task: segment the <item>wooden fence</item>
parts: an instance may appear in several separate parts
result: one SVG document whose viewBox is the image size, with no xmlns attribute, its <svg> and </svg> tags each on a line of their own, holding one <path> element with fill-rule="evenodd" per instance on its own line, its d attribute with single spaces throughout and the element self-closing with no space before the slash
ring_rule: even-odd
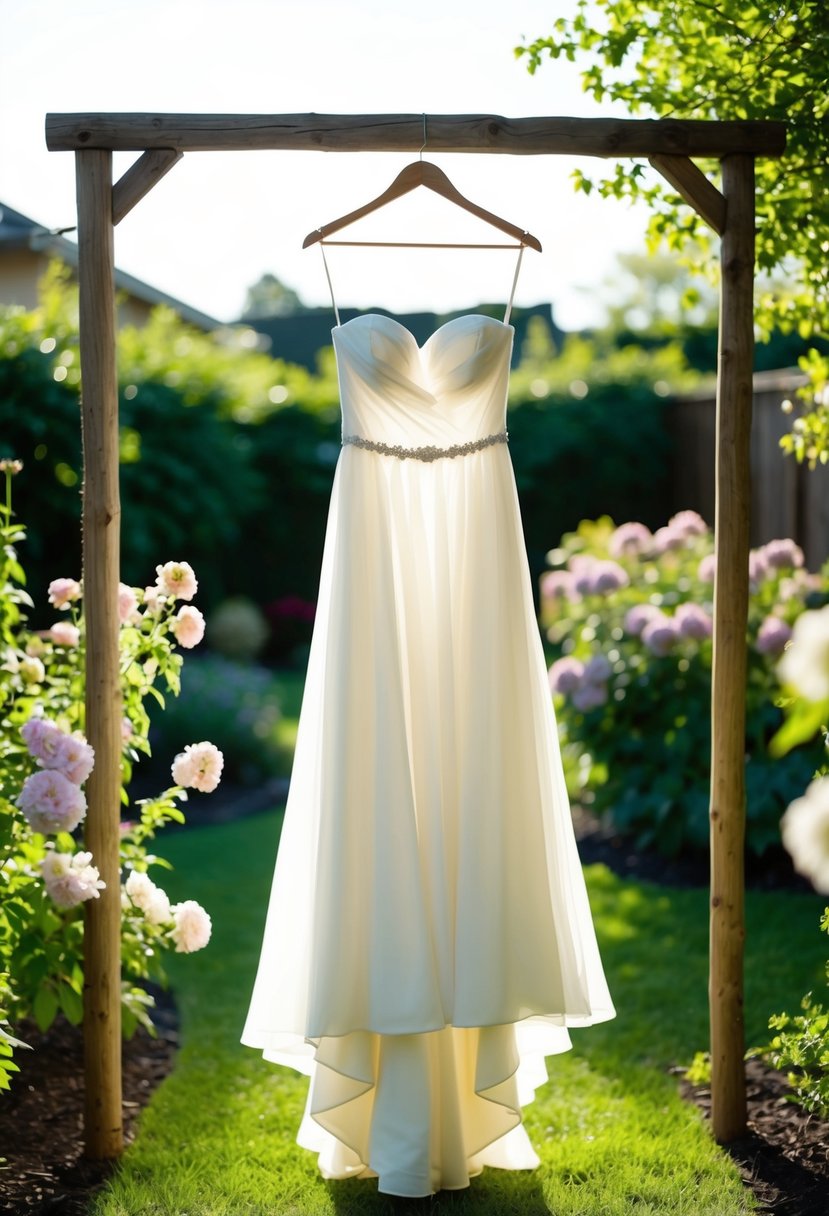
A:
<svg viewBox="0 0 829 1216">
<path fill-rule="evenodd" d="M 815 571 L 829 556 L 829 466 L 820 466 L 812 471 L 781 451 L 779 439 L 790 430 L 798 411 L 797 389 L 806 380 L 797 370 L 758 372 L 754 377 L 751 441 L 751 487 L 750 542 L 753 547 L 779 537 L 793 537 L 804 550 L 807 568 Z M 669 426 L 675 443 L 671 479 L 673 510 L 694 508 L 712 525 L 714 516 L 714 456 L 716 429 L 714 388 L 704 394 L 677 398 L 669 409 Z M 795 404 L 793 413 L 786 414 L 780 406 L 787 398 Z"/>
</svg>

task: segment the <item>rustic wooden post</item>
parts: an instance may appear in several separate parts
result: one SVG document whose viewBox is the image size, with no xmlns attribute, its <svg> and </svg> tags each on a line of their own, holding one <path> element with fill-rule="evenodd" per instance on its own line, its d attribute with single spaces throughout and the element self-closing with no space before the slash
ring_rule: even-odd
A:
<svg viewBox="0 0 829 1216">
<path fill-rule="evenodd" d="M 746 1128 L 743 985 L 745 784 L 745 708 L 750 488 L 749 446 L 752 398 L 754 242 L 754 158 L 744 152 L 722 158 L 722 185 L 726 208 L 721 247 L 721 289 L 717 397 L 714 631 L 710 821 L 711 843 L 710 960 L 709 993 L 712 1074 L 712 1129 L 719 1143 L 737 1138 Z"/>
<path fill-rule="evenodd" d="M 119 845 L 121 728 L 118 595 L 120 543 L 119 463 L 115 339 L 114 267 L 112 208 L 112 153 L 103 149 L 76 152 L 80 309 L 80 347 L 82 371 L 83 506 L 83 580 L 86 633 L 86 734 L 95 752 L 95 765 L 87 786 L 88 809 L 83 840 L 106 885 L 99 898 L 85 903 L 84 952 L 85 1154 L 96 1159 L 117 1156 L 123 1149 L 121 1077 L 120 906 Z"/>
</svg>

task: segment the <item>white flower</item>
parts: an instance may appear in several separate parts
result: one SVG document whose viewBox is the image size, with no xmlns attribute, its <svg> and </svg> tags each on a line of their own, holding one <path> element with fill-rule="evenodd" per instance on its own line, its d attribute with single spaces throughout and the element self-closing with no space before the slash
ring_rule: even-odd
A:
<svg viewBox="0 0 829 1216">
<path fill-rule="evenodd" d="M 818 610 L 803 612 L 794 623 L 792 641 L 783 654 L 777 666 L 777 672 L 782 681 L 808 700 L 817 702 L 829 698 L 829 605 Z"/>
<path fill-rule="evenodd" d="M 175 921 L 171 936 L 176 945 L 176 952 L 189 953 L 199 950 L 206 946 L 211 937 L 212 925 L 210 916 L 196 901 L 188 900 L 173 906 L 171 910 Z"/>
<path fill-rule="evenodd" d="M 791 856 L 796 869 L 810 879 L 815 888 L 822 893 L 829 894 L 829 777 L 822 777 L 812 782 L 803 796 L 790 804 L 781 820 L 781 832 L 784 845 Z"/>
<path fill-rule="evenodd" d="M 156 567 L 157 577 L 156 584 L 161 594 L 170 595 L 178 599 L 191 600 L 197 591 L 198 585 L 195 573 L 189 563 L 172 561 Z"/>
<path fill-rule="evenodd" d="M 99 898 L 99 891 L 106 888 L 106 883 L 100 879 L 98 868 L 91 864 L 93 855 L 89 852 L 65 853 L 49 850 L 40 862 L 40 867 L 48 894 L 56 905 L 63 908 L 70 908 L 92 898 Z"/>
<path fill-rule="evenodd" d="M 222 752 L 212 743 L 205 741 L 200 743 L 186 746 L 184 751 L 176 756 L 172 766 L 172 776 L 177 785 L 193 788 L 203 792 L 212 792 L 219 784 L 224 761 Z"/>
<path fill-rule="evenodd" d="M 33 684 L 38 684 L 44 681 L 45 673 L 45 669 L 43 664 L 40 659 L 34 656 L 27 655 L 19 661 L 18 671 L 24 683 Z"/>
<path fill-rule="evenodd" d="M 160 924 L 170 921 L 172 917 L 169 898 L 166 893 L 153 882 L 146 873 L 133 870 L 130 874 L 125 884 L 125 890 L 131 902 L 143 912 L 146 920 L 152 924 Z"/>
</svg>

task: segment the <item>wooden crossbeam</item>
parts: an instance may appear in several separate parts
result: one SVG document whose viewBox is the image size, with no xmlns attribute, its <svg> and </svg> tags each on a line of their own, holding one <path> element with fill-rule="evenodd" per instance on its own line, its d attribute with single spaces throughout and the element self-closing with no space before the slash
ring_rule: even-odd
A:
<svg viewBox="0 0 829 1216">
<path fill-rule="evenodd" d="M 143 151 L 155 148 L 176 148 L 182 151 L 225 150 L 419 151 L 424 142 L 424 114 L 352 115 L 289 114 L 277 115 L 109 113 L 86 114 L 47 114 L 45 139 L 50 150 L 106 149 Z M 566 117 L 536 117 L 508 118 L 496 115 L 431 115 L 426 116 L 426 151 L 588 155 L 606 157 L 667 155 L 713 157 L 737 153 L 776 157 L 785 150 L 785 124 L 777 122 L 741 121 L 583 119 Z"/>
<path fill-rule="evenodd" d="M 686 156 L 664 155 L 660 154 L 649 157 L 649 162 L 677 191 L 684 200 L 691 205 L 718 235 L 722 235 L 725 228 L 726 206 L 724 197 L 692 160 Z"/>
<path fill-rule="evenodd" d="M 180 149 L 159 148 L 146 151 L 122 176 L 113 187 L 112 206 L 112 223 L 116 226 L 153 187 L 184 155 Z"/>
</svg>

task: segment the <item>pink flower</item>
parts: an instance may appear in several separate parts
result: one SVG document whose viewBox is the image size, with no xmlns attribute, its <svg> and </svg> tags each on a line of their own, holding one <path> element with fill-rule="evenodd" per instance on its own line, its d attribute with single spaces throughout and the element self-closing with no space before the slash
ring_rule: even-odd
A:
<svg viewBox="0 0 829 1216">
<path fill-rule="evenodd" d="M 130 587 L 123 583 L 119 583 L 118 602 L 119 619 L 122 624 L 133 623 L 137 617 L 138 601 L 135 591 Z"/>
<path fill-rule="evenodd" d="M 623 624 L 625 632 L 632 636 L 640 636 L 646 625 L 654 618 L 662 616 L 659 609 L 653 605 L 645 603 L 633 605 L 626 613 Z"/>
<path fill-rule="evenodd" d="M 609 550 L 613 557 L 634 556 L 647 551 L 650 547 L 653 539 L 652 534 L 646 526 L 638 522 L 628 522 L 617 527 L 610 537 Z"/>
<path fill-rule="evenodd" d="M 762 547 L 761 551 L 768 566 L 773 569 L 785 569 L 801 567 L 804 563 L 804 557 L 802 549 L 791 539 L 774 539 Z"/>
<path fill-rule="evenodd" d="M 66 621 L 61 621 L 54 624 L 48 632 L 48 635 L 55 644 L 69 648 L 75 647 L 79 644 L 80 633 L 77 627 Z"/>
<path fill-rule="evenodd" d="M 202 906 L 192 900 L 187 900 L 172 906 L 171 910 L 174 917 L 174 925 L 171 931 L 171 936 L 176 946 L 176 952 L 190 953 L 204 948 L 210 940 L 212 928 L 211 918 Z"/>
<path fill-rule="evenodd" d="M 202 613 L 195 606 L 182 606 L 169 625 L 180 646 L 187 648 L 193 648 L 202 640 L 205 630 L 205 622 Z"/>
<path fill-rule="evenodd" d="M 84 819 L 86 812 L 86 798 L 82 791 L 58 770 L 41 770 L 29 776 L 24 783 L 16 803 L 33 830 L 46 834 L 61 831 L 71 832 Z"/>
<path fill-rule="evenodd" d="M 579 687 L 584 671 L 584 665 L 577 659 L 570 657 L 563 657 L 553 663 L 548 672 L 549 685 L 552 692 L 566 695 L 573 692 Z"/>
<path fill-rule="evenodd" d="M 669 521 L 667 527 L 686 537 L 705 535 L 708 531 L 708 526 L 702 517 L 696 512 L 692 510 L 686 510 L 676 513 Z"/>
<path fill-rule="evenodd" d="M 223 756 L 220 750 L 209 742 L 205 741 L 200 743 L 186 746 L 184 751 L 176 756 L 172 766 L 172 776 L 177 785 L 196 789 L 205 792 L 211 792 L 219 785 L 223 764 Z"/>
<path fill-rule="evenodd" d="M 94 752 L 81 733 L 67 734 L 50 720 L 35 716 L 23 725 L 21 733 L 30 754 L 41 763 L 44 768 L 60 772 L 72 783 L 80 785 L 87 779 L 94 765 Z"/>
<path fill-rule="evenodd" d="M 662 554 L 670 550 L 677 550 L 683 548 L 686 543 L 686 535 L 683 531 L 665 525 L 655 533 L 653 539 L 653 552 L 658 555 Z"/>
<path fill-rule="evenodd" d="M 602 683 L 592 683 L 586 682 L 574 691 L 572 695 L 572 705 L 581 712 L 587 712 L 606 703 L 608 699 L 608 692 L 607 685 Z"/>
<path fill-rule="evenodd" d="M 700 581 L 708 583 L 713 583 L 715 579 L 716 565 L 716 554 L 712 553 L 703 557 L 698 565 L 697 576 Z"/>
<path fill-rule="evenodd" d="M 157 575 L 156 584 L 161 593 L 172 596 L 177 599 L 191 600 L 197 591 L 198 585 L 196 577 L 192 567 L 186 562 L 176 562 L 172 561 L 156 567 Z"/>
<path fill-rule="evenodd" d="M 121 734 L 122 742 L 127 743 L 133 738 L 133 730 L 131 721 L 129 717 L 123 715 L 121 723 Z"/>
<path fill-rule="evenodd" d="M 79 581 L 69 578 L 59 578 L 50 582 L 48 589 L 48 601 L 54 607 L 60 609 L 68 608 L 69 604 L 80 598 L 81 588 Z"/>
<path fill-rule="evenodd" d="M 713 628 L 712 619 L 700 605 L 690 602 L 680 604 L 677 608 L 673 618 L 677 625 L 682 636 L 699 640 L 711 636 Z"/>
<path fill-rule="evenodd" d="M 21 728 L 20 732 L 30 754 L 47 768 L 59 768 L 59 753 L 62 741 L 65 737 L 65 733 L 51 720 L 37 716 L 29 719 Z"/>
<path fill-rule="evenodd" d="M 767 655 L 778 656 L 782 653 L 787 643 L 792 638 L 792 629 L 784 620 L 772 614 L 765 618 L 758 631 L 756 642 L 756 647 L 759 652 Z"/>
<path fill-rule="evenodd" d="M 573 600 L 579 598 L 574 585 L 573 572 L 566 570 L 546 572 L 542 577 L 540 583 L 541 595 L 543 599 L 565 599 Z"/>
<path fill-rule="evenodd" d="M 99 877 L 99 870 L 91 864 L 93 855 L 89 852 L 65 853 L 49 850 L 41 860 L 40 867 L 48 894 L 56 905 L 62 908 L 70 908 L 92 898 L 99 898 L 99 892 L 107 886 Z"/>
<path fill-rule="evenodd" d="M 680 636 L 679 628 L 673 619 L 660 613 L 646 624 L 641 633 L 642 642 L 651 653 L 659 657 L 663 657 L 671 651 L 678 641 Z"/>
</svg>

